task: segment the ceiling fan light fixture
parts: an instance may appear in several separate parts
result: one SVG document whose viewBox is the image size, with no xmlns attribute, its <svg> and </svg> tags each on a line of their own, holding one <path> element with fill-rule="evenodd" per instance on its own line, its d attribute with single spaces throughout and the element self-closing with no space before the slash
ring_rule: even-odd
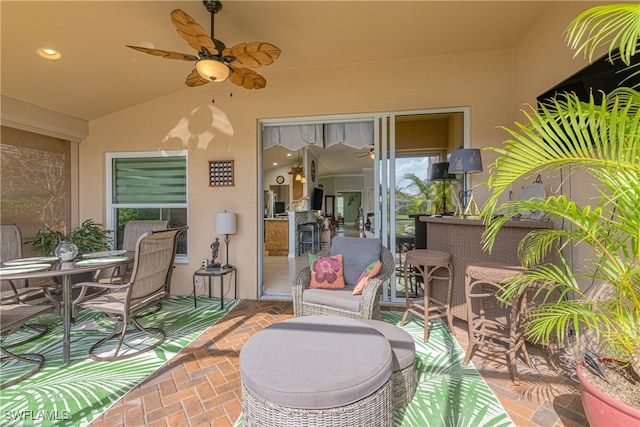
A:
<svg viewBox="0 0 640 427">
<path fill-rule="evenodd" d="M 201 77 L 208 80 L 216 82 L 220 82 L 226 80 L 229 75 L 230 71 L 228 66 L 216 60 L 212 59 L 201 59 L 196 62 L 196 68 Z"/>
</svg>

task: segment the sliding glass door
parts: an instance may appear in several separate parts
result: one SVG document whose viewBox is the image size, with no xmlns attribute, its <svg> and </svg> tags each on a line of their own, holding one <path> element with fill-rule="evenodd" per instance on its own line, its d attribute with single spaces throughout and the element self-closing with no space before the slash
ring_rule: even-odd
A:
<svg viewBox="0 0 640 427">
<path fill-rule="evenodd" d="M 291 221 L 301 215 L 292 211 L 300 208 L 297 197 L 312 199 L 315 188 L 323 189 L 324 199 L 321 211 L 331 211 L 339 234 L 358 237 L 375 236 L 396 254 L 396 264 L 401 267 L 403 250 L 422 246 L 426 239 L 419 222 L 419 216 L 435 213 L 445 185 L 429 181 L 429 171 L 433 163 L 445 161 L 448 153 L 468 144 L 468 109 L 444 109 L 365 115 L 337 116 L 261 121 L 259 163 L 262 169 L 259 179 L 259 247 L 259 296 L 286 297 L 297 272 L 306 265 L 308 257 L 293 250 L 269 251 L 275 237 L 265 228 L 281 226 L 285 219 Z M 404 285 L 399 273 L 384 289 L 384 301 L 401 302 L 404 298 Z M 289 200 L 284 214 L 274 215 L 275 210 L 267 206 L 276 198 Z M 295 245 L 295 236 L 288 236 L 288 246 Z M 454 183 L 447 193 L 450 198 L 456 192 Z M 293 190 L 297 184 L 300 195 L 295 196 Z M 278 195 L 273 190 L 275 184 L 280 186 Z M 289 227 L 287 232 L 295 234 L 295 228 Z M 295 181 L 298 174 L 305 180 Z"/>
<path fill-rule="evenodd" d="M 371 231 L 377 237 L 381 238 L 384 246 L 390 248 L 395 255 L 396 263 L 396 273 L 383 292 L 383 300 L 391 302 L 404 302 L 404 280 L 401 274 L 404 256 L 407 250 L 426 247 L 426 236 L 424 224 L 420 220 L 421 216 L 435 214 L 444 196 L 451 206 L 451 198 L 455 197 L 461 187 L 461 181 L 435 182 L 430 180 L 431 167 L 435 163 L 446 161 L 449 153 L 454 150 L 468 145 L 469 117 L 467 109 L 444 109 L 429 111 L 418 111 L 384 114 L 377 117 L 376 126 L 378 144 L 375 149 L 374 186 L 367 191 L 367 197 L 373 200 L 375 207 L 375 225 Z"/>
</svg>

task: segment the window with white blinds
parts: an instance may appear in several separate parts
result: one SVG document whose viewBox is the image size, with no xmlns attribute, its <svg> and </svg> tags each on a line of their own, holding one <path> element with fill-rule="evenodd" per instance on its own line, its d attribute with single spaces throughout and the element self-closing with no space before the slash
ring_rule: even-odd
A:
<svg viewBox="0 0 640 427">
<path fill-rule="evenodd" d="M 187 176 L 185 156 L 177 156 L 173 157 L 149 157 L 127 158 L 113 158 L 113 203 L 118 204 L 134 203 L 139 204 L 152 204 L 185 203 L 187 199 L 186 188 Z"/>
<path fill-rule="evenodd" d="M 151 152 L 124 152 L 107 154 L 107 226 L 115 231 L 114 248 L 118 249 L 122 246 L 125 224 L 131 220 L 169 220 L 169 227 L 187 226 L 187 151 L 153 151 Z M 187 233 L 182 233 L 179 240 L 176 261 L 187 261 Z"/>
</svg>

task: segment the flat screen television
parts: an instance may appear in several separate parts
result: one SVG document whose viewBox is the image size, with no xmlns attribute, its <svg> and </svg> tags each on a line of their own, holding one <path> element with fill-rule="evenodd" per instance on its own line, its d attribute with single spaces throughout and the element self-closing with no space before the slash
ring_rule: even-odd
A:
<svg viewBox="0 0 640 427">
<path fill-rule="evenodd" d="M 285 211 L 285 202 L 274 202 L 274 214 L 284 213 Z"/>
<path fill-rule="evenodd" d="M 321 188 L 316 187 L 313 192 L 311 200 L 311 209 L 315 211 L 317 211 L 322 210 L 323 200 L 323 189 Z"/>
<path fill-rule="evenodd" d="M 537 97 L 538 104 L 559 94 L 572 92 L 576 94 L 582 102 L 588 102 L 590 93 L 593 92 L 595 103 L 600 103 L 602 99 L 601 91 L 608 93 L 622 84 L 628 87 L 632 87 L 640 82 L 640 76 L 629 77 L 640 69 L 640 55 L 637 54 L 631 57 L 631 67 L 627 67 L 619 58 L 610 63 L 609 59 L 608 53 L 597 60 Z"/>
</svg>

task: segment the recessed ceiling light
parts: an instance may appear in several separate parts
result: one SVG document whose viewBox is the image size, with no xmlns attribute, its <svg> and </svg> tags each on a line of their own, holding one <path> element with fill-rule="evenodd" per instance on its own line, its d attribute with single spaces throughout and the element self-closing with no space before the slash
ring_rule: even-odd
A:
<svg viewBox="0 0 640 427">
<path fill-rule="evenodd" d="M 40 56 L 46 59 L 52 60 L 56 60 L 61 58 L 61 54 L 57 50 L 48 48 L 40 48 L 36 51 L 39 56 Z"/>
</svg>

